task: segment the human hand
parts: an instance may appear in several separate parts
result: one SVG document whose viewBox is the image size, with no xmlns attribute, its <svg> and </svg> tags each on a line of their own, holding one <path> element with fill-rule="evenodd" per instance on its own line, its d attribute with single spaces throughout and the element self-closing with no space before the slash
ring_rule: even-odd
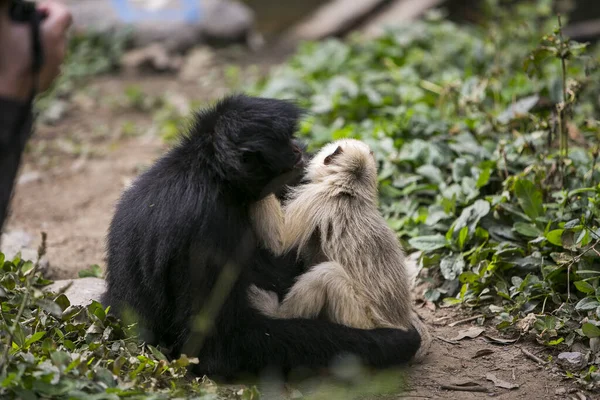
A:
<svg viewBox="0 0 600 400">
<path fill-rule="evenodd" d="M 32 68 L 33 64 L 33 54 L 31 42 L 31 29 L 28 23 L 18 23 L 11 20 L 8 13 L 8 2 L 0 1 L 0 96 L 20 100 L 25 100 L 30 96 L 33 86 Z M 50 0 L 38 4 L 37 9 L 45 16 L 40 25 L 40 38 L 44 54 L 43 64 L 38 76 L 38 91 L 42 92 L 48 89 L 59 74 L 66 54 L 67 32 L 72 22 L 72 16 L 66 5 L 58 1 Z"/>
</svg>

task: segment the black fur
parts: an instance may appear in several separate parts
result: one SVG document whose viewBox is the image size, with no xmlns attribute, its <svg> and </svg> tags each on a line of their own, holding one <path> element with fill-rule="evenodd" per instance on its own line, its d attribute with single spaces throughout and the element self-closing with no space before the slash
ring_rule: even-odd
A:
<svg viewBox="0 0 600 400">
<path fill-rule="evenodd" d="M 420 338 L 416 330 L 405 331 L 388 329 L 359 330 L 319 320 L 273 320 L 261 315 L 248 304 L 247 288 L 252 283 L 283 296 L 301 270 L 293 255 L 279 258 L 257 246 L 250 224 L 247 206 L 261 197 L 268 183 L 298 166 L 298 148 L 292 145 L 301 111 L 289 102 L 238 95 L 225 98 L 214 107 L 199 113 L 189 134 L 175 147 L 138 178 L 122 196 L 110 226 L 108 242 L 107 290 L 102 301 L 119 314 L 130 308 L 139 317 L 145 340 L 172 349 L 171 356 L 176 357 L 198 337 L 191 334 L 191 319 L 207 302 L 225 265 L 232 262 L 239 274 L 198 354 L 200 362 L 194 372 L 229 377 L 241 372 L 257 373 L 267 367 L 275 367 L 285 372 L 297 367 L 319 368 L 328 366 L 332 359 L 345 353 L 354 353 L 371 366 L 385 367 L 404 363 L 414 355 L 420 344 Z"/>
</svg>

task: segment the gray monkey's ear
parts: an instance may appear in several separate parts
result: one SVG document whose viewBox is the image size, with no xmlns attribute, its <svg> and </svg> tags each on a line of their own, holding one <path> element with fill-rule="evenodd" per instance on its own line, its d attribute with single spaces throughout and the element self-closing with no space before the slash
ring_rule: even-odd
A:
<svg viewBox="0 0 600 400">
<path fill-rule="evenodd" d="M 338 146 L 335 151 L 324 159 L 324 163 L 325 165 L 329 165 L 338 155 L 343 153 L 341 146 Z"/>
</svg>

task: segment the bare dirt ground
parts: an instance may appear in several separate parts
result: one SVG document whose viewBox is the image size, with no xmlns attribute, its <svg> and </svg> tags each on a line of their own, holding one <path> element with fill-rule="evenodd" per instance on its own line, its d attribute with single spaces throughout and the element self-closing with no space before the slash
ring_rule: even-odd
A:
<svg viewBox="0 0 600 400">
<path fill-rule="evenodd" d="M 115 202 L 128 181 L 139 173 L 140 169 L 150 164 L 166 147 L 152 129 L 152 115 L 122 107 L 110 100 L 122 98 L 126 86 L 136 83 L 148 94 L 174 92 L 191 99 L 208 100 L 228 91 L 220 81 L 209 82 L 201 89 L 178 82 L 174 77 L 131 78 L 115 77 L 96 79 L 86 86 L 65 117 L 53 126 L 40 126 L 30 144 L 17 186 L 7 231 L 22 230 L 37 238 L 42 230 L 48 233 L 49 275 L 55 279 L 76 277 L 78 272 L 96 263 L 104 268 L 104 240 Z M 578 390 L 573 382 L 564 378 L 552 364 L 541 366 L 524 356 L 520 348 L 524 348 L 544 359 L 550 354 L 546 350 L 532 343 L 490 344 L 483 335 L 500 336 L 491 326 L 474 339 L 465 339 L 451 343 L 447 340 L 456 336 L 459 330 L 473 327 L 473 321 L 451 327 L 447 324 L 469 317 L 456 310 L 440 309 L 433 311 L 424 307 L 420 311 L 431 327 L 434 341 L 426 362 L 409 368 L 409 391 L 399 395 L 375 397 L 385 399 L 416 398 L 478 399 L 492 397 L 507 399 L 580 399 L 593 397 Z M 468 382 L 487 388 L 489 392 L 470 392 L 442 389 L 442 384 L 459 386 Z M 519 385 L 513 389 L 497 387 L 485 377 L 491 373 L 506 383 Z M 143 134 L 132 137 L 123 134 L 123 125 L 132 121 Z"/>
</svg>

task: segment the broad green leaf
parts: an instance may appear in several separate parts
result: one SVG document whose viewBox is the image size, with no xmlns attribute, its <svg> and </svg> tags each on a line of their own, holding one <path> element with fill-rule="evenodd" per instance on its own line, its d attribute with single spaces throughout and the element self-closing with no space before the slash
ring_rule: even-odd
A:
<svg viewBox="0 0 600 400">
<path fill-rule="evenodd" d="M 467 270 L 460 274 L 459 279 L 461 283 L 472 283 L 476 282 L 479 278 L 479 275 L 475 274 L 474 272 L 470 271 Z"/>
<path fill-rule="evenodd" d="M 486 166 L 482 168 L 480 173 L 477 179 L 476 186 L 479 189 L 487 185 L 490 179 L 492 171 L 492 167 L 490 166 Z"/>
<path fill-rule="evenodd" d="M 23 331 L 23 327 L 21 323 L 17 323 L 13 332 L 13 343 L 15 343 L 19 348 L 24 346 L 26 339 L 25 335 Z"/>
<path fill-rule="evenodd" d="M 535 221 L 538 217 L 542 216 L 544 212 L 543 203 L 543 199 L 541 191 L 537 188 L 533 182 L 524 179 L 520 179 L 515 182 L 514 188 L 517 199 L 522 209 L 528 217 Z"/>
<path fill-rule="evenodd" d="M 458 158 L 454 160 L 452 167 L 452 175 L 454 182 L 461 183 L 462 178 L 471 175 L 470 164 L 468 161 L 462 158 Z"/>
<path fill-rule="evenodd" d="M 562 246 L 562 235 L 564 231 L 564 229 L 556 229 L 549 232 L 545 235 L 546 239 L 551 243 L 557 246 Z"/>
<path fill-rule="evenodd" d="M 535 225 L 528 223 L 521 222 L 517 222 L 513 225 L 513 229 L 520 234 L 527 237 L 532 237 L 534 238 L 540 236 L 543 232 L 540 231 Z"/>
<path fill-rule="evenodd" d="M 430 288 L 426 290 L 423 295 L 428 301 L 434 302 L 438 301 L 441 295 L 441 294 L 438 290 Z"/>
<path fill-rule="evenodd" d="M 430 235 L 426 236 L 421 236 L 413 238 L 409 240 L 409 244 L 414 248 L 418 250 L 425 251 L 431 251 L 445 247 L 447 245 L 447 241 L 445 237 L 441 235 Z"/>
<path fill-rule="evenodd" d="M 564 227 L 562 228 L 567 229 L 571 229 L 579 227 L 581 227 L 581 223 L 580 219 L 574 219 L 565 223 Z"/>
<path fill-rule="evenodd" d="M 585 336 L 589 338 L 595 338 L 600 337 L 600 328 L 595 325 L 591 323 L 587 322 L 582 325 L 582 330 Z"/>
<path fill-rule="evenodd" d="M 587 282 L 585 281 L 575 281 L 574 284 L 577 289 L 582 292 L 586 294 L 594 294 L 595 290 L 593 286 Z"/>
<path fill-rule="evenodd" d="M 55 303 L 59 305 L 62 310 L 63 311 L 67 309 L 70 305 L 70 302 L 68 298 L 67 298 L 65 294 L 60 294 L 54 301 Z"/>
<path fill-rule="evenodd" d="M 32 271 L 35 265 L 33 262 L 29 261 L 26 261 L 21 268 L 22 273 L 26 276 Z"/>
<path fill-rule="evenodd" d="M 587 246 L 591 240 L 590 233 L 591 232 L 587 229 L 583 229 L 577 234 L 577 238 L 576 239 L 575 244 L 579 247 Z"/>
<path fill-rule="evenodd" d="M 446 280 L 454 280 L 464 271 L 466 263 L 462 255 L 460 253 L 459 255 L 449 256 L 444 257 L 441 261 L 440 266 L 440 270 L 442 274 Z"/>
<path fill-rule="evenodd" d="M 63 310 L 61 308 L 57 303 L 48 299 L 40 299 L 36 302 L 41 308 L 56 318 L 61 318 Z"/>
<path fill-rule="evenodd" d="M 35 333 L 28 338 L 25 343 L 25 347 L 27 347 L 43 338 L 45 336 L 46 332 L 44 331 L 39 331 Z"/>
<path fill-rule="evenodd" d="M 96 264 L 95 264 L 93 265 L 92 265 L 87 269 L 82 270 L 78 272 L 78 274 L 79 278 L 89 277 L 93 277 L 102 278 L 102 270 L 100 266 Z"/>
<path fill-rule="evenodd" d="M 539 100 L 539 95 L 533 95 L 519 100 L 513 104 L 512 104 L 502 113 L 497 117 L 498 122 L 505 124 L 511 120 L 525 115 L 536 105 Z"/>
<path fill-rule="evenodd" d="M 151 345 L 148 345 L 148 347 L 153 355 L 158 359 L 161 360 L 167 361 L 167 360 L 166 356 L 155 347 Z"/>
<path fill-rule="evenodd" d="M 575 305 L 575 309 L 578 310 L 591 310 L 595 309 L 600 306 L 600 302 L 598 301 L 594 298 L 590 297 L 587 297 L 582 299 Z"/>
<path fill-rule="evenodd" d="M 52 352 L 50 356 L 54 364 L 55 365 L 60 367 L 61 366 L 66 366 L 71 362 L 71 358 L 69 354 L 67 352 L 59 350 L 60 351 L 56 351 Z"/>
<path fill-rule="evenodd" d="M 423 165 L 417 168 L 416 172 L 426 178 L 433 182 L 438 184 L 443 182 L 443 177 L 444 175 L 439 168 L 433 165 L 427 164 L 428 165 Z"/>
<path fill-rule="evenodd" d="M 454 223 L 450 229 L 449 234 L 459 233 L 464 227 L 468 227 L 469 232 L 475 232 L 477 225 L 481 219 L 488 214 L 490 210 L 490 206 L 489 202 L 479 199 L 472 205 L 463 209 L 463 210 L 460 216 Z"/>
</svg>

